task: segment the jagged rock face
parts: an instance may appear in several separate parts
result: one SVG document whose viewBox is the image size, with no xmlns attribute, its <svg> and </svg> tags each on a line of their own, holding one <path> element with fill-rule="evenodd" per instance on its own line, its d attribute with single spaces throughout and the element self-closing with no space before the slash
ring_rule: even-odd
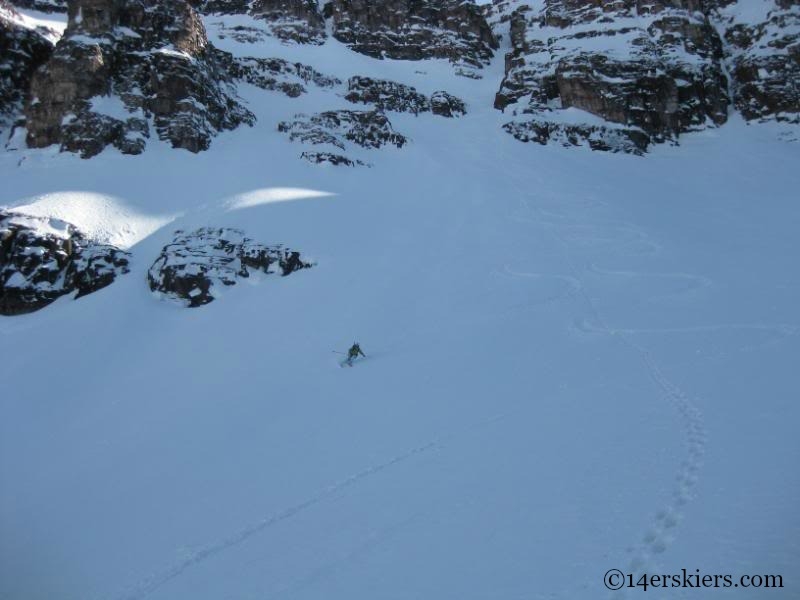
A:
<svg viewBox="0 0 800 600">
<path fill-rule="evenodd" d="M 246 237 L 241 230 L 229 228 L 202 228 L 189 234 L 178 230 L 173 242 L 165 247 L 148 272 L 148 282 L 152 291 L 178 301 L 189 307 L 198 307 L 209 303 L 219 296 L 224 287 L 235 285 L 242 278 L 247 278 L 256 273 L 288 275 L 298 270 L 313 266 L 302 260 L 299 252 L 284 248 L 280 245 L 268 246 L 257 243 Z"/>
<path fill-rule="evenodd" d="M 236 14 L 248 14 L 253 0 L 207 0 L 200 3 L 199 10 L 205 14 L 223 14 L 227 15 Z"/>
<path fill-rule="evenodd" d="M 592 123 L 564 122 L 580 114 L 575 111 L 559 114 L 563 109 L 576 108 L 627 128 L 629 135 L 643 133 L 652 143 L 673 140 L 681 133 L 724 123 L 727 118 L 727 81 L 724 71 L 721 40 L 697 0 L 655 0 L 645 3 L 635 0 L 602 3 L 591 0 L 545 0 L 540 11 L 524 5 L 515 9 L 508 20 L 512 50 L 506 57 L 506 74 L 495 100 L 496 108 L 503 109 L 525 97 L 530 99 L 519 111 L 525 116 L 516 122 L 536 122 L 530 127 L 538 131 L 564 131 L 564 124 L 575 133 L 581 130 L 590 131 L 595 138 L 602 133 Z M 613 146 L 617 146 L 619 129 L 614 130 Z"/>
<path fill-rule="evenodd" d="M 493 52 L 498 46 L 495 38 L 481 11 L 474 3 L 457 0 L 333 0 L 325 6 L 325 14 L 333 20 L 333 36 L 356 51 L 373 57 L 412 60 L 431 58 L 446 58 L 453 62 L 480 67 L 491 59 Z"/>
<path fill-rule="evenodd" d="M 733 81 L 734 105 L 746 119 L 773 119 L 800 124 L 800 3 L 795 0 L 778 0 L 774 3 L 760 3 L 752 8 L 762 12 L 758 23 L 745 23 L 740 21 L 741 17 L 736 4 L 721 7 L 716 13 L 718 29 L 723 32 L 730 53 L 729 68 Z"/>
<path fill-rule="evenodd" d="M 265 21 L 270 32 L 274 36 L 282 40 L 306 44 L 323 44 L 326 38 L 325 24 L 324 19 L 315 0 L 208 0 L 201 4 L 200 10 L 207 14 L 248 14 L 260 20 Z"/>
<path fill-rule="evenodd" d="M 321 88 L 330 88 L 341 84 L 341 80 L 322 74 L 311 67 L 300 63 L 294 63 L 278 58 L 233 57 L 231 54 L 217 51 L 218 60 L 224 65 L 227 72 L 233 79 L 245 81 L 262 89 L 281 92 L 290 97 L 297 97 L 307 91 L 304 85 L 312 83 Z"/>
<path fill-rule="evenodd" d="M 251 14 L 256 18 L 265 20 L 270 26 L 272 33 L 280 39 L 300 43 L 322 44 L 325 40 L 326 36 L 324 20 L 315 0 L 256 0 L 252 3 Z"/>
<path fill-rule="evenodd" d="M 309 116 L 301 114 L 295 115 L 294 120 L 281 122 L 278 126 L 278 130 L 289 135 L 290 140 L 314 145 L 323 144 L 330 145 L 346 151 L 346 140 L 365 148 L 379 148 L 385 145 L 393 145 L 399 148 L 407 143 L 407 138 L 394 130 L 388 118 L 381 111 L 360 111 L 338 110 L 323 112 Z"/>
<path fill-rule="evenodd" d="M 58 143 L 63 150 L 78 152 L 85 157 L 93 156 L 111 144 L 124 153 L 136 154 L 143 150 L 153 127 L 160 139 L 171 141 L 172 146 L 195 152 L 206 149 L 218 131 L 253 122 L 255 117 L 236 100 L 235 89 L 217 59 L 218 55 L 208 44 L 202 22 L 189 4 L 182 0 L 165 3 L 152 0 L 74 0 L 69 3 L 69 23 L 50 60 L 34 74 L 26 110 L 29 146 L 42 147 Z"/>
<path fill-rule="evenodd" d="M 31 217 L 4 212 L 0 212 L 0 315 L 16 315 L 35 311 L 49 304 L 61 296 L 75 292 L 77 298 L 98 290 L 111 284 L 119 274 L 128 273 L 129 254 L 113 246 L 94 242 L 86 238 L 77 228 L 60 220 Z"/>
<path fill-rule="evenodd" d="M 63 13 L 67 11 L 67 0 L 14 0 L 14 4 L 18 7 L 36 10 L 49 13 Z"/>
<path fill-rule="evenodd" d="M 348 81 L 348 92 L 344 98 L 353 103 L 371 104 L 379 109 L 400 112 L 407 112 L 417 114 L 430 111 L 441 116 L 451 117 L 460 114 L 465 114 L 465 106 L 463 101 L 443 91 L 435 92 L 430 98 L 416 91 L 414 87 L 392 81 L 375 79 L 361 76 L 353 76 Z"/>
<path fill-rule="evenodd" d="M 0 0 L 0 132 L 12 123 L 21 112 L 26 93 L 35 70 L 48 60 L 53 50 L 56 33 L 46 29 L 30 29 L 21 24 L 19 15 L 9 3 L 4 0 Z"/>
</svg>

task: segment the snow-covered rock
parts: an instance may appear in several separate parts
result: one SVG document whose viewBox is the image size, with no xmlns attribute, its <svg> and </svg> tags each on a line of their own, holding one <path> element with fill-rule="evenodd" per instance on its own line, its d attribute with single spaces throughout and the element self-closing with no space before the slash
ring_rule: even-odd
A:
<svg viewBox="0 0 800 600">
<path fill-rule="evenodd" d="M 289 41 L 304 44 L 322 44 L 326 38 L 325 24 L 323 17 L 315 0 L 207 0 L 200 4 L 200 10 L 207 14 L 247 14 L 266 23 L 269 33 L 283 41 Z"/>
<path fill-rule="evenodd" d="M 222 287 L 235 285 L 241 278 L 248 278 L 254 273 L 289 275 L 295 271 L 311 267 L 311 263 L 305 262 L 300 258 L 300 253 L 279 245 L 269 246 L 257 243 L 245 236 L 242 230 L 229 228 L 203 228 L 190 233 L 177 231 L 173 242 L 166 246 L 148 271 L 148 282 L 152 291 L 183 303 L 189 307 L 197 307 L 211 302 L 219 296 Z"/>
<path fill-rule="evenodd" d="M 18 118 L 34 71 L 48 60 L 53 50 L 55 32 L 42 27 L 37 27 L 27 23 L 21 14 L 5 0 L 0 0 L 0 132 L 2 132 Z"/>
<path fill-rule="evenodd" d="M 437 91 L 432 94 L 430 100 L 431 113 L 449 118 L 466 114 L 466 105 L 462 100 L 444 91 Z"/>
<path fill-rule="evenodd" d="M 29 146 L 37 148 L 59 143 L 63 150 L 78 152 L 89 158 L 111 144 L 124 153 L 137 154 L 143 150 L 152 131 L 175 147 L 195 152 L 206 149 L 216 132 L 254 121 L 254 116 L 238 102 L 234 88 L 207 40 L 202 22 L 189 4 L 183 0 L 167 3 L 150 0 L 130 0 L 121 3 L 110 0 L 76 0 L 69 3 L 69 24 L 52 57 L 34 76 L 26 109 Z"/>
<path fill-rule="evenodd" d="M 393 145 L 399 148 L 407 143 L 407 138 L 393 129 L 388 117 L 379 110 L 365 111 L 343 110 L 334 110 L 311 115 L 297 114 L 292 121 L 283 121 L 278 126 L 278 130 L 289 135 L 290 140 L 314 145 L 327 144 L 345 151 L 346 140 L 365 148 L 379 148 L 385 145 Z"/>
<path fill-rule="evenodd" d="M 393 81 L 377 79 L 361 76 L 353 76 L 348 81 L 348 92 L 344 99 L 354 103 L 370 104 L 379 109 L 384 110 L 417 114 L 425 112 L 432 112 L 439 115 L 449 117 L 466 112 L 464 102 L 454 96 L 443 91 L 435 92 L 430 98 L 418 92 L 414 87 Z"/>
<path fill-rule="evenodd" d="M 111 284 L 117 276 L 128 272 L 129 254 L 112 245 L 100 243 L 89 239 L 74 226 L 61 220 L 23 215 L 0 211 L 0 315 L 13 315 L 31 312 L 40 309 L 62 296 L 75 292 L 77 298 L 91 293 Z"/>
<path fill-rule="evenodd" d="M 235 57 L 225 52 L 217 51 L 217 58 L 224 66 L 229 75 L 236 80 L 244 81 L 265 90 L 278 91 L 283 93 L 290 97 L 296 97 L 306 92 L 305 86 L 311 83 L 322 88 L 330 88 L 341 84 L 340 80 L 334 77 L 324 75 L 310 66 L 299 63 L 293 63 L 284 59 L 274 58 Z"/>
<path fill-rule="evenodd" d="M 772 119 L 800 124 L 800 2 L 789 0 L 777 0 L 762 2 L 721 2 L 724 6 L 714 13 L 717 26 L 723 34 L 726 45 L 728 65 L 733 81 L 733 99 L 735 107 L 747 119 Z"/>
<path fill-rule="evenodd" d="M 416 114 L 430 110 L 428 97 L 416 91 L 414 87 L 392 81 L 382 80 L 360 76 L 353 76 L 348 81 L 348 92 L 344 99 L 354 103 L 370 104 L 382 110 L 405 112 Z"/>
<path fill-rule="evenodd" d="M 572 106 L 613 124 L 611 137 L 599 146 L 618 148 L 620 126 L 637 139 L 644 133 L 650 143 L 676 140 L 680 134 L 726 123 L 730 103 L 748 120 L 769 118 L 797 123 L 800 119 L 800 5 L 791 0 L 712 0 L 705 2 L 691 0 L 639 2 L 632 0 L 601 4 L 592 0 L 541 0 L 527 4 L 514 0 L 497 0 L 487 11 L 488 19 L 499 35 L 509 35 L 511 50 L 506 56 L 505 77 L 496 96 L 495 107 L 502 110 L 513 105 L 516 118 L 506 130 L 537 130 L 536 140 L 545 143 L 551 131 L 562 135 L 567 127 L 576 140 L 590 131 L 595 143 L 606 134 L 589 120 L 567 121 L 567 115 L 558 113 Z"/>
<path fill-rule="evenodd" d="M 634 131 L 643 132 L 652 143 L 674 140 L 679 134 L 721 124 L 727 120 L 728 96 L 721 41 L 708 17 L 693 0 L 673 2 L 655 0 L 646 4 L 632 0 L 610 3 L 599 3 L 588 0 L 546 0 L 523 5 L 503 4 L 506 10 L 513 9 L 508 20 L 511 50 L 506 57 L 506 73 L 495 100 L 495 106 L 502 110 L 521 102 L 519 113 L 541 131 L 557 129 L 550 125 L 564 122 L 565 116 L 552 114 L 573 107 Z M 584 121 L 569 123 L 575 131 L 588 130 Z M 502 17 L 495 22 L 504 23 Z"/>
<path fill-rule="evenodd" d="M 302 153 L 300 157 L 313 164 L 330 164 L 336 166 L 372 166 L 360 160 L 355 160 L 339 154 L 328 152 L 307 151 Z"/>
<path fill-rule="evenodd" d="M 503 129 L 522 142 L 536 142 L 543 145 L 550 143 L 557 143 L 564 146 L 580 146 L 587 145 L 593 150 L 598 150 L 616 152 L 622 152 L 641 155 L 647 150 L 649 143 L 648 135 L 639 130 L 598 123 L 576 123 L 549 121 L 545 118 L 528 118 L 504 124 Z"/>
<path fill-rule="evenodd" d="M 14 0 L 13 4 L 19 7 L 49 13 L 63 13 L 67 12 L 67 0 Z"/>
<path fill-rule="evenodd" d="M 357 52 L 377 58 L 389 58 L 409 60 L 418 60 L 428 58 L 445 58 L 455 63 L 481 67 L 492 58 L 494 49 L 498 47 L 496 40 L 480 9 L 474 3 L 454 0 L 333 0 L 325 5 L 325 15 L 331 17 L 333 25 L 333 36 Z"/>
</svg>

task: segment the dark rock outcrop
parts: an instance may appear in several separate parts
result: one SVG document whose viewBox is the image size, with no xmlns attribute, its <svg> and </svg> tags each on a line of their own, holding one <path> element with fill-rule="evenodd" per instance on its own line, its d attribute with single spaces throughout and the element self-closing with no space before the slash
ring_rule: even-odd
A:
<svg viewBox="0 0 800 600">
<path fill-rule="evenodd" d="M 270 34 L 282 40 L 305 44 L 322 44 L 326 38 L 324 19 L 315 0 L 208 0 L 200 4 L 200 10 L 207 14 L 248 14 L 257 19 L 264 21 Z"/>
<path fill-rule="evenodd" d="M 407 138 L 395 131 L 386 115 L 377 110 L 364 111 L 338 110 L 336 111 L 327 111 L 309 116 L 301 114 L 295 115 L 294 120 L 281 122 L 278 126 L 278 130 L 289 135 L 290 140 L 314 145 L 325 144 L 333 146 L 342 150 L 346 149 L 345 140 L 366 148 L 379 148 L 385 145 L 393 145 L 399 148 L 407 143 Z"/>
<path fill-rule="evenodd" d="M 444 91 L 438 91 L 431 94 L 430 103 L 432 113 L 441 116 L 449 118 L 466 114 L 466 108 L 464 102 L 458 98 Z"/>
<path fill-rule="evenodd" d="M 392 81 L 375 79 L 361 76 L 353 76 L 348 81 L 348 92 L 344 98 L 350 102 L 355 103 L 370 104 L 382 110 L 405 112 L 416 114 L 430 110 L 428 97 L 418 92 L 414 87 Z"/>
<path fill-rule="evenodd" d="M 255 17 L 268 23 L 273 35 L 285 41 L 289 40 L 299 43 L 322 44 L 325 40 L 326 36 L 324 20 L 318 8 L 316 0 L 255 0 L 252 4 L 250 13 Z"/>
<path fill-rule="evenodd" d="M 49 304 L 60 297 L 74 292 L 76 299 L 110 285 L 118 275 L 128 273 L 129 254 L 114 246 L 98 243 L 88 239 L 75 227 L 62 221 L 0 212 L 0 315 L 16 315 L 35 311 Z"/>
<path fill-rule="evenodd" d="M 175 147 L 197 152 L 206 149 L 217 132 L 254 121 L 254 116 L 237 101 L 235 90 L 224 68 L 218 64 L 216 52 L 209 46 L 201 20 L 185 0 L 162 2 L 154 0 L 76 0 L 69 3 L 69 25 L 49 61 L 34 74 L 26 110 L 29 146 L 42 147 L 58 143 L 63 150 L 77 152 L 89 158 L 111 144 L 124 153 L 136 154 L 143 150 L 153 127 L 159 138 L 169 141 Z"/>
<path fill-rule="evenodd" d="M 522 142 L 536 142 L 543 145 L 550 143 L 558 143 L 564 146 L 587 146 L 594 150 L 598 150 L 614 152 L 622 152 L 640 155 L 647 150 L 650 140 L 648 136 L 641 131 L 611 126 L 549 122 L 543 119 L 530 119 L 507 123 L 502 128 Z"/>
<path fill-rule="evenodd" d="M 13 4 L 20 7 L 48 13 L 63 13 L 67 12 L 67 0 L 14 0 Z"/>
<path fill-rule="evenodd" d="M 342 155 L 328 152 L 303 152 L 300 157 L 311 163 L 316 164 L 330 164 L 336 166 L 370 166 L 370 165 L 360 160 L 354 160 Z"/>
<path fill-rule="evenodd" d="M 4 0 L 0 0 L 0 132 L 4 131 L 7 126 L 14 123 L 21 113 L 26 94 L 34 72 L 50 58 L 58 33 L 48 29 L 32 29 L 22 25 L 19 14 L 15 10 L 13 6 Z"/>
<path fill-rule="evenodd" d="M 299 252 L 284 248 L 280 245 L 268 246 L 257 243 L 246 237 L 241 230 L 229 228 L 202 228 L 189 234 L 178 230 L 173 242 L 165 247 L 148 272 L 148 282 L 152 291 L 181 302 L 190 307 L 197 307 L 211 302 L 218 297 L 223 288 L 234 285 L 242 278 L 247 278 L 256 273 L 288 275 L 298 270 L 308 268 L 313 265 L 302 260 Z"/>
<path fill-rule="evenodd" d="M 292 63 L 283 59 L 275 58 L 234 57 L 228 53 L 217 51 L 218 60 L 233 79 L 246 82 L 265 90 L 278 91 L 283 93 L 290 97 L 297 97 L 307 91 L 305 85 L 312 83 L 318 87 L 329 88 L 342 84 L 339 79 L 322 74 L 311 67 L 300 63 Z"/>
<path fill-rule="evenodd" d="M 728 54 L 729 70 L 732 77 L 734 106 L 749 120 L 762 120 L 771 119 L 800 124 L 800 3 L 795 0 L 776 0 L 773 5 L 762 5 L 762 13 L 760 21 L 747 23 L 740 21 L 741 15 L 737 5 L 723 6 L 713 13 L 719 30 L 723 32 Z"/>
<path fill-rule="evenodd" d="M 333 0 L 325 5 L 325 14 L 333 19 L 333 36 L 356 51 L 373 57 L 412 60 L 431 58 L 445 58 L 454 63 L 480 67 L 490 60 L 498 46 L 495 37 L 477 5 L 459 0 Z"/>
<path fill-rule="evenodd" d="M 443 91 L 435 92 L 430 98 L 418 92 L 414 87 L 387 80 L 383 80 L 360 76 L 353 76 L 348 81 L 348 92 L 344 98 L 353 103 L 371 104 L 379 109 L 384 110 L 417 114 L 430 111 L 437 115 L 449 117 L 466 113 L 463 101 Z"/>
<path fill-rule="evenodd" d="M 512 50 L 506 57 L 506 74 L 495 100 L 495 107 L 503 110 L 526 96 L 527 104 L 514 112 L 531 123 L 531 128 L 540 131 L 565 131 L 564 123 L 577 136 L 579 131 L 590 131 L 595 138 L 604 134 L 588 120 L 582 123 L 578 112 L 562 113 L 563 109 L 574 108 L 646 136 L 651 143 L 673 140 L 681 133 L 724 123 L 727 117 L 728 98 L 721 39 L 697 0 L 653 0 L 645 4 L 636 0 L 602 3 L 591 0 L 546 0 L 540 13 L 525 5 L 516 8 L 507 20 Z M 609 146 L 618 146 L 615 138 Z M 612 128 L 614 138 L 619 130 Z"/>
</svg>

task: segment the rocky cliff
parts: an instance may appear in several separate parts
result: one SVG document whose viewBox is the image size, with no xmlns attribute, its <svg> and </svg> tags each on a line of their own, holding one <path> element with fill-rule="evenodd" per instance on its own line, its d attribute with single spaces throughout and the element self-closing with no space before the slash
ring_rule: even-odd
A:
<svg viewBox="0 0 800 600">
<path fill-rule="evenodd" d="M 67 11 L 67 0 L 14 0 L 14 4 L 19 7 L 29 9 L 35 10 L 47 13 L 63 13 Z"/>
<path fill-rule="evenodd" d="M 613 3 L 588 0 L 543 0 L 527 3 L 504 0 L 496 2 L 488 12 L 490 21 L 508 36 L 512 50 L 505 57 L 505 75 L 495 99 L 495 107 L 516 116 L 504 128 L 520 140 L 544 143 L 552 139 L 568 145 L 588 143 L 592 148 L 641 152 L 654 142 L 675 141 L 680 134 L 725 123 L 731 102 L 747 119 L 762 118 L 797 119 L 798 111 L 798 3 L 790 0 L 769 1 L 743 10 L 745 3 L 692 0 L 621 0 Z"/>
<path fill-rule="evenodd" d="M 326 13 L 332 20 L 333 36 L 356 51 L 373 57 L 418 60 L 428 58 L 445 58 L 457 63 L 480 67 L 491 59 L 498 43 L 476 4 L 455 0 L 380 0 L 375 2 L 367 0 L 333 0 L 325 6 Z"/>
<path fill-rule="evenodd" d="M 196 152 L 207 148 L 216 132 L 252 121 L 253 117 L 238 101 L 230 78 L 207 41 L 203 23 L 189 4 L 183 1 L 159 2 L 152 0 L 76 0 L 69 3 L 69 23 L 51 58 L 33 77 L 26 111 L 29 147 L 42 147 L 57 143 L 65 150 L 79 152 L 85 157 L 93 156 L 111 144 L 124 153 L 140 153 L 153 133 L 174 146 Z"/>
<path fill-rule="evenodd" d="M 777 0 L 773 2 L 752 3 L 749 14 L 742 13 L 740 4 L 727 0 L 713 12 L 718 29 L 722 34 L 727 52 L 727 61 L 732 80 L 734 106 L 747 119 L 773 119 L 800 124 L 800 3 L 796 0 Z"/>
<path fill-rule="evenodd" d="M 207 14 L 247 14 L 265 23 L 270 34 L 284 41 L 290 41 L 301 43 L 320 44 L 324 42 L 326 37 L 324 20 L 317 4 L 316 0 L 208 0 L 200 4 L 200 10 Z"/>
<path fill-rule="evenodd" d="M 49 59 L 58 36 L 55 31 L 40 27 L 32 27 L 25 24 L 20 15 L 6 0 L 0 0 L 0 133 L 2 133 L 15 122 L 21 111 L 34 72 Z"/>
<path fill-rule="evenodd" d="M 800 123 L 800 3 L 796 0 L 530 0 L 495 0 L 491 6 L 456 0 L 174 0 L 21 0 L 19 6 L 57 11 L 68 7 L 68 28 L 58 43 L 46 32 L 22 24 L 6 0 L 0 0 L 0 129 L 18 123 L 23 102 L 29 147 L 56 145 L 89 158 L 111 145 L 124 153 L 139 154 L 154 137 L 194 152 L 207 149 L 216 133 L 255 121 L 239 99 L 237 86 L 242 82 L 297 98 L 311 85 L 335 91 L 350 101 L 381 110 L 458 115 L 466 112 L 464 102 L 442 91 L 426 97 L 407 84 L 353 74 L 346 84 L 307 65 L 259 55 L 255 46 L 273 36 L 285 44 L 321 45 L 330 35 L 353 50 L 372 57 L 408 60 L 447 59 L 459 74 L 480 79 L 502 41 L 507 50 L 493 105 L 508 116 L 503 128 L 518 140 L 572 145 L 642 154 L 654 143 L 675 143 L 685 133 L 723 125 L 733 109 L 748 119 Z M 221 42 L 228 37 L 253 50 L 253 55 L 233 55 L 216 49 L 207 39 L 204 20 Z M 317 123 L 300 128 L 314 130 L 314 139 L 322 139 Z M 313 163 L 328 156 L 329 149 L 313 153 Z"/>
</svg>

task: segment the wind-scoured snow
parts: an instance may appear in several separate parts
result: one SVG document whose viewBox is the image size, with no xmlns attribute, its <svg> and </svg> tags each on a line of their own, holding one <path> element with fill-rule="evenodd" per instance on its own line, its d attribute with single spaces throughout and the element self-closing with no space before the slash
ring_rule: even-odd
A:
<svg viewBox="0 0 800 600">
<path fill-rule="evenodd" d="M 11 212 L 38 217 L 52 217 L 66 221 L 76 226 L 91 239 L 123 248 L 129 248 L 175 219 L 177 215 L 158 212 L 158 207 L 154 207 L 154 212 L 149 214 L 127 204 L 124 199 L 111 195 L 89 191 L 53 191 L 11 203 L 8 207 Z"/>
<path fill-rule="evenodd" d="M 108 149 L 90 161 L 49 150 L 0 153 L 1 202 L 22 214 L 54 216 L 132 252 L 131 271 L 106 288 L 78 300 L 63 298 L 35 314 L 0 319 L 0 598 L 35 600 L 309 599 L 593 600 L 646 595 L 640 589 L 609 595 L 601 578 L 611 567 L 634 573 L 783 574 L 785 589 L 769 590 L 769 598 L 795 598 L 800 550 L 798 403 L 800 340 L 799 144 L 778 139 L 792 128 L 773 123 L 749 126 L 735 117 L 723 127 L 681 137 L 681 146 L 658 146 L 646 158 L 519 143 L 500 129 L 508 117 L 490 107 L 503 72 L 500 52 L 480 81 L 457 76 L 445 61 L 410 62 L 369 59 L 330 39 L 323 46 L 247 48 L 311 65 L 329 76 L 374 76 L 412 85 L 425 94 L 444 89 L 467 102 L 467 114 L 457 119 L 387 112 L 394 129 L 411 139 L 405 147 L 347 151 L 374 168 L 316 166 L 298 158 L 309 147 L 288 141 L 276 124 L 297 114 L 351 107 L 341 89 L 313 89 L 297 98 L 242 85 L 242 94 L 259 121 L 215 138 L 209 151 L 194 155 L 154 141 L 136 158 Z M 189 310 L 154 298 L 145 273 L 176 231 L 203 227 L 234 227 L 263 244 L 282 243 L 314 257 L 315 268 L 233 287 L 208 306 Z M 760 598 L 756 589 L 667 590 L 669 597 Z M 340 368 L 341 355 L 356 340 L 368 356 L 352 368 Z"/>
</svg>

